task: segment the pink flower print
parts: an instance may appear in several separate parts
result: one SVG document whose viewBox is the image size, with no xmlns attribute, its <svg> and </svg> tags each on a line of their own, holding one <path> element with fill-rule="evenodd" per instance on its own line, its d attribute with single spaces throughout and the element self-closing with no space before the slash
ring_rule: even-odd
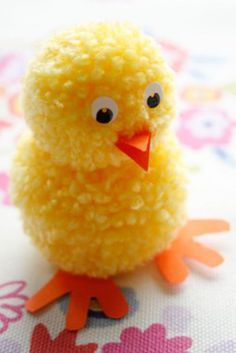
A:
<svg viewBox="0 0 236 353">
<path fill-rule="evenodd" d="M 102 351 L 104 353 L 189 353 L 188 349 L 192 346 L 192 341 L 190 337 L 180 336 L 168 339 L 166 336 L 166 331 L 164 326 L 160 324 L 152 324 L 149 328 L 142 332 L 139 328 L 133 327 L 128 328 L 124 329 L 120 337 L 120 343 L 108 343 L 103 346 Z"/>
<path fill-rule="evenodd" d="M 221 145 L 225 145 L 230 142 L 231 136 L 232 136 L 233 128 L 236 127 L 236 123 L 230 118 L 226 112 L 220 109 L 212 108 L 199 107 L 195 107 L 181 113 L 180 119 L 180 123 L 177 129 L 177 134 L 181 142 L 186 145 L 194 149 L 199 149 L 207 145 L 211 145 L 216 146 Z"/>
<path fill-rule="evenodd" d="M 9 176 L 8 178 L 7 174 L 3 173 L 0 172 L 0 203 L 1 201 L 3 205 L 8 205 L 10 204 L 10 200 L 8 191 L 9 185 Z"/>
<path fill-rule="evenodd" d="M 10 324 L 16 322 L 22 318 L 23 314 L 22 312 L 24 307 L 25 301 L 27 300 L 27 296 L 22 293 L 26 286 L 26 281 L 13 281 L 0 285 L 0 335 L 7 330 Z"/>
<path fill-rule="evenodd" d="M 0 58 L 0 82 L 6 84 L 8 84 L 12 82 L 19 81 L 20 77 L 22 77 L 24 70 L 24 60 L 22 56 L 18 54 L 12 53 L 10 53 L 1 57 Z"/>
<path fill-rule="evenodd" d="M 165 41 L 161 41 L 161 43 L 160 43 L 163 49 L 165 55 L 169 64 L 173 69 L 174 71 L 179 72 L 182 70 L 188 58 L 188 54 L 187 53 L 184 49 L 169 42 Z"/>
<path fill-rule="evenodd" d="M 94 353 L 97 349 L 97 344 L 93 343 L 78 345 L 76 343 L 77 332 L 72 332 L 65 329 L 54 339 L 51 338 L 49 333 L 47 327 L 42 324 L 39 324 L 35 326 L 31 339 L 30 353 Z"/>
<path fill-rule="evenodd" d="M 11 126 L 12 125 L 8 122 L 3 120 L 0 120 L 0 131 Z"/>
</svg>

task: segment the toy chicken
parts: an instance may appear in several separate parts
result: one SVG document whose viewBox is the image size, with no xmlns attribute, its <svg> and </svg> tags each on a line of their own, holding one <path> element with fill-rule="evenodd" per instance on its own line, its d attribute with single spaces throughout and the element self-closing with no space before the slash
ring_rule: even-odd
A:
<svg viewBox="0 0 236 353">
<path fill-rule="evenodd" d="M 31 131 L 20 140 L 14 161 L 12 173 L 12 191 L 14 203 L 20 208 L 25 230 L 35 245 L 49 261 L 57 266 L 59 270 L 51 281 L 28 300 L 26 307 L 31 312 L 35 312 L 67 293 L 71 295 L 65 327 L 76 331 L 85 325 L 90 299 L 96 297 L 106 316 L 119 319 L 128 313 L 128 305 L 121 291 L 111 277 L 132 270 L 148 261 L 153 260 L 165 278 L 172 283 L 179 283 L 187 277 L 188 269 L 183 258 L 191 257 L 212 267 L 222 263 L 222 257 L 216 252 L 205 247 L 194 240 L 193 236 L 211 232 L 223 231 L 229 228 L 225 221 L 203 220 L 186 221 L 186 185 L 185 170 L 180 149 L 170 128 L 170 124 L 175 115 L 175 89 L 173 72 L 166 63 L 159 47 L 154 40 L 143 34 L 133 25 L 125 23 L 99 23 L 75 27 L 53 37 L 41 49 L 31 63 L 24 79 L 23 96 L 24 116 Z"/>
</svg>

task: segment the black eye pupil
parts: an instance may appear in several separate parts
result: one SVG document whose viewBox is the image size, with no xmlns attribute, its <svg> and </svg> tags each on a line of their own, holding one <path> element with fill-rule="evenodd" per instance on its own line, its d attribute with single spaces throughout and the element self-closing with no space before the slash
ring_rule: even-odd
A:
<svg viewBox="0 0 236 353">
<path fill-rule="evenodd" d="M 113 112 L 108 108 L 105 108 L 101 109 L 97 112 L 96 117 L 96 121 L 103 124 L 107 124 L 108 123 L 112 120 L 113 116 Z"/>
<path fill-rule="evenodd" d="M 151 108 L 154 108 L 158 106 L 160 102 L 160 95 L 157 93 L 156 93 L 153 95 L 148 97 L 147 101 L 147 105 Z"/>
</svg>

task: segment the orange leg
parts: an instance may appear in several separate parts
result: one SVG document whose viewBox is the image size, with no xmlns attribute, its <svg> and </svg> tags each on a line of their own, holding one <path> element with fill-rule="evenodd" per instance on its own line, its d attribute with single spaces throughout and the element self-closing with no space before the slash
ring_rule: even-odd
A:
<svg viewBox="0 0 236 353">
<path fill-rule="evenodd" d="M 66 328 L 69 330 L 78 330 L 85 326 L 87 319 L 89 305 L 91 298 L 96 298 L 107 316 L 113 318 L 123 318 L 128 312 L 128 305 L 121 291 L 111 279 L 101 279 L 91 278 L 84 276 L 78 276 L 60 271 L 52 278 L 53 279 L 27 301 L 26 308 L 29 312 L 33 313 L 41 309 L 68 292 L 70 295 L 70 299 L 69 306 L 66 318 Z"/>
<path fill-rule="evenodd" d="M 187 266 L 184 261 L 185 256 L 186 257 L 194 259 L 210 267 L 215 267 L 223 262 L 223 257 L 216 252 L 195 241 L 192 237 L 203 235 L 201 234 L 220 232 L 229 230 L 229 225 L 227 222 L 220 220 L 190 220 L 180 231 L 180 232 L 176 239 L 171 244 L 170 248 L 155 257 L 155 262 L 165 279 L 172 284 L 178 284 L 184 281 L 188 275 L 189 271 Z"/>
<path fill-rule="evenodd" d="M 67 287 L 65 282 L 64 284 L 62 273 L 61 272 L 57 272 L 55 276 L 43 287 L 34 295 L 27 301 L 25 305 L 27 310 L 32 313 L 33 313 L 43 308 L 48 305 L 55 300 L 61 297 L 65 294 L 70 291 L 70 289 L 68 285 Z"/>
<path fill-rule="evenodd" d="M 84 327 L 87 321 L 88 311 L 90 302 L 90 298 L 86 294 L 82 294 L 78 291 L 80 290 L 76 290 L 72 292 L 70 297 L 69 306 L 66 318 L 66 328 L 69 330 L 76 330 L 80 329 Z"/>
<path fill-rule="evenodd" d="M 109 317 L 110 318 L 117 319 L 121 318 L 126 315 L 127 311 L 127 306 L 126 301 L 121 291 L 115 284 L 113 281 L 107 281 L 105 285 L 101 287 L 101 289 L 97 294 L 97 298 L 105 315 Z"/>
</svg>

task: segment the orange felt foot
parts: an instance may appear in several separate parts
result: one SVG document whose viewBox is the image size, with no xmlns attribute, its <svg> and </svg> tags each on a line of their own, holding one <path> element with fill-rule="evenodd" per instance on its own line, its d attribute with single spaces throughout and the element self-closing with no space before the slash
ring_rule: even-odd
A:
<svg viewBox="0 0 236 353">
<path fill-rule="evenodd" d="M 66 318 L 66 328 L 69 330 L 78 330 L 85 326 L 87 319 L 88 312 L 90 301 L 93 297 L 97 299 L 106 316 L 117 319 L 125 316 L 128 312 L 128 305 L 121 291 L 111 279 L 100 279 L 90 278 L 86 276 L 79 276 L 59 271 L 48 283 L 26 302 L 26 308 L 29 312 L 33 313 L 41 309 L 62 296 L 68 293 L 70 294 L 70 299 L 69 306 Z"/>
<path fill-rule="evenodd" d="M 223 262 L 223 257 L 216 252 L 195 241 L 193 237 L 208 233 L 220 232 L 229 230 L 229 225 L 227 222 L 220 220 L 190 220 L 180 231 L 178 236 L 172 243 L 169 249 L 160 254 L 155 257 L 155 263 L 159 268 L 161 273 L 167 281 L 173 284 L 178 284 L 184 281 L 188 275 L 189 271 L 184 259 L 186 257 L 196 260 L 210 267 L 215 267 Z"/>
</svg>

